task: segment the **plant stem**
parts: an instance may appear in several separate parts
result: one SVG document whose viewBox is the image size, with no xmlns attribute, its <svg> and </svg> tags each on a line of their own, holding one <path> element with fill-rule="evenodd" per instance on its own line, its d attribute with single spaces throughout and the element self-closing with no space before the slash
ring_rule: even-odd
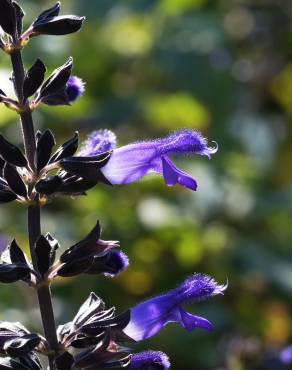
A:
<svg viewBox="0 0 292 370">
<path fill-rule="evenodd" d="M 25 151 L 27 158 L 29 164 L 32 170 L 35 171 L 35 163 L 34 159 L 36 148 L 36 143 L 35 138 L 34 127 L 31 113 L 29 109 L 20 114 L 21 120 L 21 125 L 23 136 Z M 23 84 L 25 72 L 20 51 L 16 50 L 11 55 L 11 60 L 13 68 L 14 80 L 15 90 L 20 104 L 24 104 L 23 97 Z"/>
<path fill-rule="evenodd" d="M 46 285 L 41 284 L 37 291 L 38 298 L 41 315 L 45 336 L 49 344 L 51 350 L 56 354 L 58 350 L 58 342 L 56 332 L 56 328 L 54 315 L 51 296 L 50 287 Z M 20 115 L 25 151 L 30 168 L 35 174 L 36 170 L 35 161 L 36 144 L 33 120 L 31 112 L 28 107 Z M 28 230 L 30 251 L 34 269 L 37 271 L 37 264 L 35 252 L 35 243 L 41 233 L 40 212 L 40 206 L 37 204 L 28 207 Z M 18 49 L 11 54 L 11 60 L 13 68 L 15 90 L 20 104 L 26 107 L 26 102 L 23 97 L 23 83 L 25 74 L 22 59 L 21 52 Z M 54 370 L 54 357 L 52 354 L 49 358 L 49 366 L 50 370 Z M 39 201 L 36 197 L 35 202 Z"/>
</svg>

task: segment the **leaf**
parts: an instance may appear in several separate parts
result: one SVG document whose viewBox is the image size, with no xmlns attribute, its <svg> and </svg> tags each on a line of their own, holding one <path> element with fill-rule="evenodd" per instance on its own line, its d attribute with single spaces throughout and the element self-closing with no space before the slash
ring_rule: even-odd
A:
<svg viewBox="0 0 292 370">
<path fill-rule="evenodd" d="M 68 262 L 81 257 L 84 256 L 84 252 L 83 248 L 89 245 L 91 245 L 95 246 L 99 239 L 100 239 L 101 233 L 101 229 L 99 221 L 98 220 L 96 224 L 94 227 L 89 233 L 86 237 L 79 242 L 69 248 L 61 255 L 60 260 L 62 262 Z M 90 293 L 93 294 L 95 293 Z"/>
<path fill-rule="evenodd" d="M 70 346 L 80 349 L 85 348 L 96 345 L 100 342 L 102 336 L 106 334 L 106 330 L 101 330 L 100 334 L 95 336 L 88 336 L 80 334 L 78 335 L 70 342 Z"/>
<path fill-rule="evenodd" d="M 42 274 L 44 274 L 49 270 L 51 263 L 52 258 L 51 260 L 52 247 L 49 241 L 42 235 L 41 234 L 36 242 L 35 251 L 37 262 L 38 271 Z"/>
<path fill-rule="evenodd" d="M 99 181 L 104 183 L 108 185 L 112 185 L 110 183 L 104 176 L 100 170 L 109 161 L 111 154 L 110 152 L 106 152 L 99 155 L 91 157 L 69 157 L 62 160 L 60 162 L 61 167 L 68 172 L 86 179 L 93 181 Z"/>
<path fill-rule="evenodd" d="M 22 21 L 25 14 L 23 10 L 19 4 L 16 1 L 12 1 L 12 4 L 15 10 L 16 21 L 16 25 L 17 31 L 18 36 L 20 36 L 22 31 Z"/>
<path fill-rule="evenodd" d="M 25 365 L 28 369 L 33 370 L 42 370 L 43 368 L 41 363 L 37 355 L 33 352 L 30 352 L 23 356 L 19 359 L 21 364 Z"/>
<path fill-rule="evenodd" d="M 131 315 L 129 310 L 128 310 L 117 316 L 106 318 L 101 320 L 97 320 L 87 324 L 82 327 L 82 332 L 86 334 L 90 334 L 94 335 L 96 329 L 111 327 L 113 328 L 114 327 L 118 328 L 122 330 L 123 329 L 129 324 Z M 112 312 L 109 309 L 110 313 Z"/>
<path fill-rule="evenodd" d="M 27 161 L 20 149 L 5 139 L 1 133 L 0 135 L 0 154 L 5 161 L 19 167 L 26 167 L 27 165 Z"/>
<path fill-rule="evenodd" d="M 13 192 L 8 191 L 4 191 L 0 190 L 0 203 L 8 203 L 13 201 L 17 199 L 16 193 L 15 195 Z"/>
<path fill-rule="evenodd" d="M 72 367 L 74 360 L 72 355 L 67 352 L 65 352 L 63 353 L 55 359 L 55 363 L 56 367 L 57 370 L 70 370 Z"/>
<path fill-rule="evenodd" d="M 39 171 L 46 166 L 49 161 L 52 151 L 53 148 L 55 144 L 55 140 L 54 136 L 51 131 L 47 129 L 48 130 L 45 130 L 43 134 L 39 137 L 36 150 L 36 158 L 37 170 Z"/>
<path fill-rule="evenodd" d="M 73 64 L 73 59 L 70 57 L 63 65 L 54 70 L 50 77 L 46 80 L 40 89 L 39 93 L 36 99 L 36 102 L 43 100 L 41 99 L 50 95 L 54 94 L 65 87 L 68 80 L 71 74 L 71 72 Z"/>
<path fill-rule="evenodd" d="M 43 82 L 45 76 L 46 68 L 43 62 L 39 59 L 36 60 L 36 61 L 27 72 L 27 73 L 24 80 L 23 90 L 24 100 L 31 96 L 36 92 Z"/>
<path fill-rule="evenodd" d="M 85 257 L 76 261 L 70 262 L 65 264 L 58 269 L 57 273 L 59 276 L 66 277 L 70 277 L 78 275 L 84 272 L 91 266 L 93 259 L 91 256 L 89 257 Z"/>
<path fill-rule="evenodd" d="M 73 137 L 71 138 L 59 147 L 55 153 L 51 158 L 49 162 L 50 164 L 58 161 L 64 158 L 73 156 L 76 152 L 78 148 L 79 140 L 79 133 L 76 131 Z"/>
<path fill-rule="evenodd" d="M 50 262 L 50 266 L 54 263 L 55 259 L 56 251 L 60 246 L 58 240 L 53 237 L 50 233 L 47 233 L 45 236 L 45 237 L 50 245 L 51 247 Z"/>
<path fill-rule="evenodd" d="M 27 196 L 27 188 L 18 172 L 15 167 L 6 162 L 6 163 L 3 170 L 5 179 L 9 185 L 10 189 L 18 195 L 25 197 Z"/>
<path fill-rule="evenodd" d="M 91 317 L 101 312 L 105 309 L 105 304 L 101 298 L 97 296 L 94 292 L 91 292 L 89 296 L 79 309 L 73 320 L 73 325 L 80 327 L 82 325 Z"/>
<path fill-rule="evenodd" d="M 30 274 L 30 268 L 25 264 L 18 263 L 16 264 L 9 264 L 4 263 L 0 264 L 0 282 L 5 283 L 12 283 L 23 279 L 27 277 L 28 274 Z"/>
<path fill-rule="evenodd" d="M 12 0 L 0 0 L 0 25 L 5 32 L 12 36 L 15 36 L 16 30 L 16 16 L 15 9 L 11 1 Z"/>
<path fill-rule="evenodd" d="M 46 195 L 50 195 L 58 191 L 61 187 L 63 183 L 63 181 L 58 175 L 52 177 L 48 177 L 39 181 L 35 186 L 36 191 L 42 194 Z"/>
<path fill-rule="evenodd" d="M 20 263 L 27 264 L 27 261 L 24 253 L 18 245 L 15 239 L 14 238 L 9 247 L 9 253 L 11 262 L 15 264 Z"/>
<path fill-rule="evenodd" d="M 61 3 L 58 1 L 55 5 L 48 9 L 42 12 L 36 19 L 33 23 L 32 25 L 33 25 L 41 21 L 43 21 L 49 18 L 51 18 L 55 16 L 58 16 L 60 11 Z"/>
<path fill-rule="evenodd" d="M 88 190 L 94 187 L 97 183 L 98 182 L 94 181 L 77 177 L 72 181 L 64 182 L 60 188 L 59 187 L 58 191 L 64 193 L 71 195 L 82 194 Z"/>
<path fill-rule="evenodd" d="M 3 347 L 7 354 L 12 357 L 19 357 L 25 355 L 31 351 L 35 349 L 36 346 L 40 343 L 41 339 L 40 335 L 34 334 L 26 334 L 26 335 L 6 341 Z"/>
<path fill-rule="evenodd" d="M 74 33 L 78 31 L 82 26 L 85 17 L 81 17 L 73 15 L 65 15 L 63 16 L 57 16 L 49 18 L 44 18 L 34 22 L 33 25 L 33 32 L 31 36 L 42 34 L 53 35 L 64 35 Z"/>
<path fill-rule="evenodd" d="M 8 357 L 3 357 L 5 358 L 0 358 L 0 370 L 29 370 L 31 369 L 27 367 Z"/>
</svg>

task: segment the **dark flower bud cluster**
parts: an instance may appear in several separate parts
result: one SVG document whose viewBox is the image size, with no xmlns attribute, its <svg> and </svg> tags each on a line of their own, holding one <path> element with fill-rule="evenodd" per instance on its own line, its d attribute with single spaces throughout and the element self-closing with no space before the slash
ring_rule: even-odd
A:
<svg viewBox="0 0 292 370">
<path fill-rule="evenodd" d="M 34 271 L 25 254 L 14 239 L 11 243 L 1 255 L 0 274 L 0 282 L 5 283 L 10 283 L 15 282 L 19 280 L 23 280 L 27 282 L 31 282 L 33 278 Z"/>
<path fill-rule="evenodd" d="M 58 1 L 54 6 L 43 12 L 39 15 L 26 32 L 23 37 L 31 37 L 36 36 L 41 34 L 54 35 L 64 35 L 76 32 L 80 29 L 85 18 L 72 15 L 59 16 L 61 4 Z"/>
<path fill-rule="evenodd" d="M 118 241 L 105 241 L 100 239 L 101 233 L 101 228 L 98 220 L 95 226 L 86 237 L 63 252 L 56 262 L 56 252 L 60 246 L 58 241 L 49 233 L 39 236 L 35 243 L 34 249 L 35 261 L 35 267 L 30 263 L 28 258 L 14 239 L 1 254 L 0 275 L 0 282 L 5 283 L 10 283 L 22 280 L 32 286 L 36 286 L 44 281 L 51 281 L 58 276 L 67 277 L 75 276 L 84 273 L 94 275 L 103 275 L 109 277 L 113 277 L 126 269 L 129 263 L 128 258 L 125 253 L 120 250 L 120 245 Z"/>
<path fill-rule="evenodd" d="M 39 178 L 35 186 L 35 190 L 42 196 L 49 196 L 57 192 L 69 195 L 83 195 L 85 191 L 95 186 L 98 182 L 109 183 L 100 170 L 107 162 L 111 153 L 106 153 L 93 157 L 84 157 L 74 156 L 78 148 L 79 136 L 77 132 L 68 140 L 57 149 L 55 153 L 51 156 L 52 149 L 55 142 L 53 136 L 50 131 L 46 131 L 42 134 L 39 134 L 39 138 L 37 141 L 37 147 L 36 151 L 37 159 L 37 164 L 39 172 Z M 54 170 L 60 168 L 57 174 L 53 176 L 49 175 L 50 171 Z"/>
<path fill-rule="evenodd" d="M 82 350 L 74 357 L 72 362 L 74 368 L 88 369 L 101 368 L 107 368 L 110 364 L 118 368 L 123 367 L 130 362 L 130 357 L 129 351 L 122 347 L 122 344 L 131 340 L 123 333 L 123 329 L 127 326 L 130 320 L 130 312 L 128 311 L 116 317 L 114 308 L 106 309 L 103 301 L 92 292 L 86 301 L 85 301 L 72 321 L 63 325 L 58 328 L 58 338 L 64 349 L 69 352 L 70 347 Z"/>
<path fill-rule="evenodd" d="M 106 152 L 92 157 L 86 157 L 74 156 L 78 148 L 79 136 L 77 132 L 68 140 L 63 144 L 52 154 L 55 143 L 55 137 L 49 129 L 43 132 L 38 131 L 36 135 L 36 146 L 35 161 L 37 173 L 33 173 L 22 151 L 11 143 L 0 133 L 0 204 L 17 200 L 24 203 L 33 201 L 38 196 L 42 203 L 47 202 L 52 196 L 57 194 L 76 195 L 84 195 L 86 191 L 93 187 L 99 182 L 110 185 L 109 181 L 105 177 L 100 170 L 108 161 L 110 157 L 110 152 Z M 52 176 L 49 174 L 59 168 L 60 170 Z"/>
<path fill-rule="evenodd" d="M 218 284 L 214 279 L 202 274 L 193 274 L 176 288 L 156 297 L 146 300 L 125 312 L 116 314 L 115 307 L 107 308 L 103 300 L 94 293 L 83 303 L 73 320 L 56 328 L 50 288 L 51 284 L 59 277 L 72 277 L 82 274 L 99 275 L 112 278 L 125 270 L 130 262 L 117 241 L 106 241 L 101 239 L 101 227 L 98 221 L 89 233 L 81 240 L 59 254 L 60 243 L 49 233 L 44 234 L 41 229 L 41 207 L 59 195 L 85 195 L 88 190 L 100 183 L 107 185 L 123 185 L 138 181 L 151 172 L 161 175 L 168 187 L 180 185 L 193 191 L 197 190 L 197 181 L 177 167 L 169 156 L 192 154 L 210 157 L 217 152 L 217 145 L 210 147 L 207 141 L 199 132 L 192 130 L 180 130 L 160 139 L 141 141 L 118 147 L 115 134 L 108 129 L 100 129 L 90 134 L 78 151 L 79 141 L 78 132 L 56 149 L 56 140 L 51 130 L 35 131 L 32 113 L 40 104 L 69 106 L 84 94 L 85 84 L 80 78 L 72 75 L 73 61 L 72 57 L 46 77 L 46 65 L 39 57 L 28 70 L 24 68 L 21 51 L 32 38 L 43 34 L 60 36 L 74 33 L 81 28 L 84 18 L 73 15 L 60 15 L 60 1 L 41 13 L 23 33 L 23 22 L 25 13 L 15 0 L 0 0 L 0 48 L 10 56 L 13 70 L 12 77 L 16 99 L 8 97 L 0 88 L 0 103 L 19 114 L 23 137 L 24 150 L 17 147 L 0 132 L 0 203 L 18 202 L 27 206 L 30 255 L 26 255 L 23 249 L 14 238 L 0 256 L 0 283 L 7 284 L 19 281 L 35 289 L 38 299 L 44 332 L 44 336 L 31 332 L 19 323 L 0 322 L 0 370 L 41 370 L 45 368 L 38 355 L 47 356 L 50 370 L 102 370 L 106 369 L 165 370 L 171 366 L 165 353 L 151 351 L 135 354 L 131 353 L 135 342 L 143 341 L 155 335 L 170 323 L 176 323 L 188 331 L 199 329 L 210 331 L 213 326 L 206 318 L 188 312 L 183 307 L 185 303 L 197 302 L 223 293 L 227 286 Z"/>
<path fill-rule="evenodd" d="M 40 361 L 35 352 L 43 352 L 48 348 L 48 344 L 44 338 L 38 334 L 29 332 L 24 326 L 17 322 L 16 323 L 4 322 L 0 322 L 0 369 L 18 369 L 22 370 L 31 369 L 43 369 Z"/>
<path fill-rule="evenodd" d="M 119 241 L 104 241 L 100 239 L 101 229 L 98 221 L 96 225 L 85 238 L 65 251 L 60 258 L 61 265 L 60 266 L 55 273 L 60 276 L 74 276 L 81 273 L 94 274 L 102 274 L 113 277 L 124 270 L 129 264 L 127 256 L 119 250 Z"/>
<path fill-rule="evenodd" d="M 0 7 L 0 25 L 4 32 L 8 34 L 14 41 L 18 40 L 18 46 L 20 47 L 25 45 L 30 38 L 40 35 L 64 35 L 74 33 L 79 31 L 85 18 L 73 15 L 67 15 L 59 16 L 61 3 L 57 2 L 54 6 L 42 12 L 33 22 L 26 31 L 22 33 L 22 20 L 25 13 L 17 2 L 12 0 L 1 0 Z M 11 40 L 5 41 L 1 38 L 1 48 L 10 52 L 12 47 Z"/>
</svg>

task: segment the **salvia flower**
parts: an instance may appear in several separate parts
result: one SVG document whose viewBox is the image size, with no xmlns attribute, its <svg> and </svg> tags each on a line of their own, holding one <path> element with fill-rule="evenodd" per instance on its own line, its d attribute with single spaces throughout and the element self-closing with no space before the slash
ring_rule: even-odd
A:
<svg viewBox="0 0 292 370">
<path fill-rule="evenodd" d="M 97 222 L 94 228 L 83 239 L 66 250 L 60 257 L 60 263 L 57 267 L 57 269 L 52 272 L 51 277 L 54 277 L 56 273 L 61 276 L 74 276 L 81 273 L 94 274 L 102 274 L 108 277 L 113 277 L 122 272 L 128 267 L 129 263 L 128 257 L 119 248 L 119 241 L 105 241 L 100 238 L 101 234 L 101 230 L 99 222 Z"/>
<path fill-rule="evenodd" d="M 85 90 L 85 82 L 80 78 L 76 76 L 71 76 L 67 82 L 65 90 L 68 98 L 68 101 L 71 103 L 81 97 Z"/>
<path fill-rule="evenodd" d="M 85 90 L 85 82 L 80 78 L 76 76 L 70 76 L 64 87 L 53 93 L 46 96 L 41 99 L 42 102 L 48 105 L 69 105 L 76 101 L 77 99 L 81 97 Z"/>
<path fill-rule="evenodd" d="M 198 274 L 194 274 L 186 280 L 179 286 L 175 289 L 165 294 L 155 297 L 144 302 L 131 309 L 131 320 L 124 330 L 125 334 L 136 341 L 140 341 L 153 336 L 159 332 L 164 326 L 170 322 L 174 322 L 179 324 L 188 331 L 198 328 L 208 330 L 212 330 L 212 324 L 205 318 L 188 313 L 182 308 L 182 304 L 192 301 L 200 301 L 224 292 L 226 285 L 218 285 L 215 280 L 206 275 Z"/>
<path fill-rule="evenodd" d="M 111 249 L 106 255 L 105 257 L 107 262 L 103 263 L 103 267 L 105 270 L 104 275 L 108 277 L 114 277 L 125 270 L 128 267 L 129 263 L 129 259 L 127 255 L 123 252 L 119 250 L 115 249 Z M 93 271 L 94 269 L 94 262 L 93 264 Z"/>
<path fill-rule="evenodd" d="M 107 129 L 102 129 L 93 132 L 89 135 L 87 139 L 83 144 L 79 153 L 79 156 L 94 156 L 100 154 L 104 152 L 110 151 L 116 148 L 117 141 L 116 136 L 113 132 Z"/>
<path fill-rule="evenodd" d="M 197 190 L 197 183 L 191 176 L 177 168 L 174 163 L 170 160 L 169 155 L 183 155 L 192 154 L 205 155 L 210 158 L 212 154 L 216 153 L 217 147 L 208 147 L 207 141 L 198 131 L 190 130 L 180 130 L 164 138 L 133 143 L 113 150 L 113 152 L 107 164 L 102 168 L 102 172 L 107 179 L 113 184 L 126 184 L 137 181 L 150 172 L 154 172 L 160 174 L 164 178 L 166 185 L 173 186 L 177 183 L 192 190 Z M 96 155 L 99 150 L 103 150 L 103 145 L 99 144 L 102 140 L 98 137 L 103 135 L 98 131 L 94 134 L 90 135 L 85 145 L 87 155 Z"/>
<path fill-rule="evenodd" d="M 167 355 L 162 352 L 158 351 L 149 351 L 147 352 L 142 352 L 137 354 L 133 354 L 131 359 L 130 368 L 132 370 L 166 370 L 170 368 L 170 363 Z"/>
<path fill-rule="evenodd" d="M 97 255 L 104 255 L 104 253 L 114 248 L 116 249 L 120 246 L 118 241 L 105 241 L 101 239 L 101 231 L 102 233 L 101 226 L 98 220 L 95 225 L 85 237 L 80 241 L 69 248 L 61 255 L 60 260 L 63 263 L 71 262 L 75 262 L 86 257 L 93 257 Z"/>
</svg>

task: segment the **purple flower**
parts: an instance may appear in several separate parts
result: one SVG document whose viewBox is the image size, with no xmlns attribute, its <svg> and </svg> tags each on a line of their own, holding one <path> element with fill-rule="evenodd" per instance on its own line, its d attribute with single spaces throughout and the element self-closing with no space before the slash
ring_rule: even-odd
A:
<svg viewBox="0 0 292 370">
<path fill-rule="evenodd" d="M 292 364 L 292 346 L 290 345 L 282 350 L 279 355 L 279 358 L 282 363 L 286 365 Z"/>
<path fill-rule="evenodd" d="M 170 322 L 175 322 L 179 324 L 188 331 L 198 328 L 208 330 L 212 330 L 212 324 L 206 319 L 202 317 L 190 314 L 183 309 L 181 305 L 191 301 L 200 301 L 224 292 L 227 286 L 217 284 L 214 279 L 206 275 L 198 274 L 194 274 L 186 280 L 179 286 L 175 289 L 167 293 L 148 300 L 131 309 L 131 318 L 129 323 L 124 330 L 125 334 L 137 341 L 143 340 L 153 336 L 159 332 L 164 326 Z"/>
<path fill-rule="evenodd" d="M 171 186 L 179 184 L 192 190 L 196 190 L 197 186 L 196 182 L 191 176 L 177 168 L 167 155 L 174 154 L 182 155 L 191 154 L 205 155 L 209 157 L 217 151 L 217 147 L 213 148 L 207 146 L 207 141 L 199 132 L 191 130 L 182 130 L 174 133 L 165 138 L 149 141 L 138 142 L 124 146 L 114 150 L 109 161 L 101 170 L 106 178 L 113 184 L 127 184 L 138 180 L 151 172 L 159 173 L 164 178 L 166 185 Z"/>
<path fill-rule="evenodd" d="M 142 352 L 137 354 L 133 354 L 131 360 L 130 366 L 130 370 L 166 370 L 170 368 L 170 363 L 167 355 L 162 352 L 156 351 L 149 351 L 147 352 Z"/>
<path fill-rule="evenodd" d="M 103 274 L 108 277 L 114 277 L 118 274 L 122 272 L 127 268 L 129 264 L 129 260 L 127 256 L 124 252 L 121 251 L 116 249 L 111 249 L 106 255 L 106 260 L 104 263 L 104 267 L 106 270 Z"/>
<path fill-rule="evenodd" d="M 67 82 L 65 90 L 68 98 L 69 103 L 71 103 L 78 99 L 80 97 L 81 97 L 85 90 L 85 85 L 84 81 L 80 78 L 76 76 L 71 76 Z"/>
<path fill-rule="evenodd" d="M 85 90 L 85 84 L 83 80 L 76 76 L 71 76 L 68 80 L 65 86 L 63 87 L 58 91 L 42 98 L 41 97 L 41 102 L 47 105 L 57 106 L 60 105 L 69 105 L 75 101 L 80 97 L 81 97 Z"/>
<path fill-rule="evenodd" d="M 111 131 L 106 129 L 102 129 L 93 132 L 89 135 L 86 141 L 84 142 L 78 155 L 81 156 L 85 157 L 90 156 L 95 156 L 104 152 L 109 151 L 110 151 L 116 148 L 116 135 Z"/>
</svg>

